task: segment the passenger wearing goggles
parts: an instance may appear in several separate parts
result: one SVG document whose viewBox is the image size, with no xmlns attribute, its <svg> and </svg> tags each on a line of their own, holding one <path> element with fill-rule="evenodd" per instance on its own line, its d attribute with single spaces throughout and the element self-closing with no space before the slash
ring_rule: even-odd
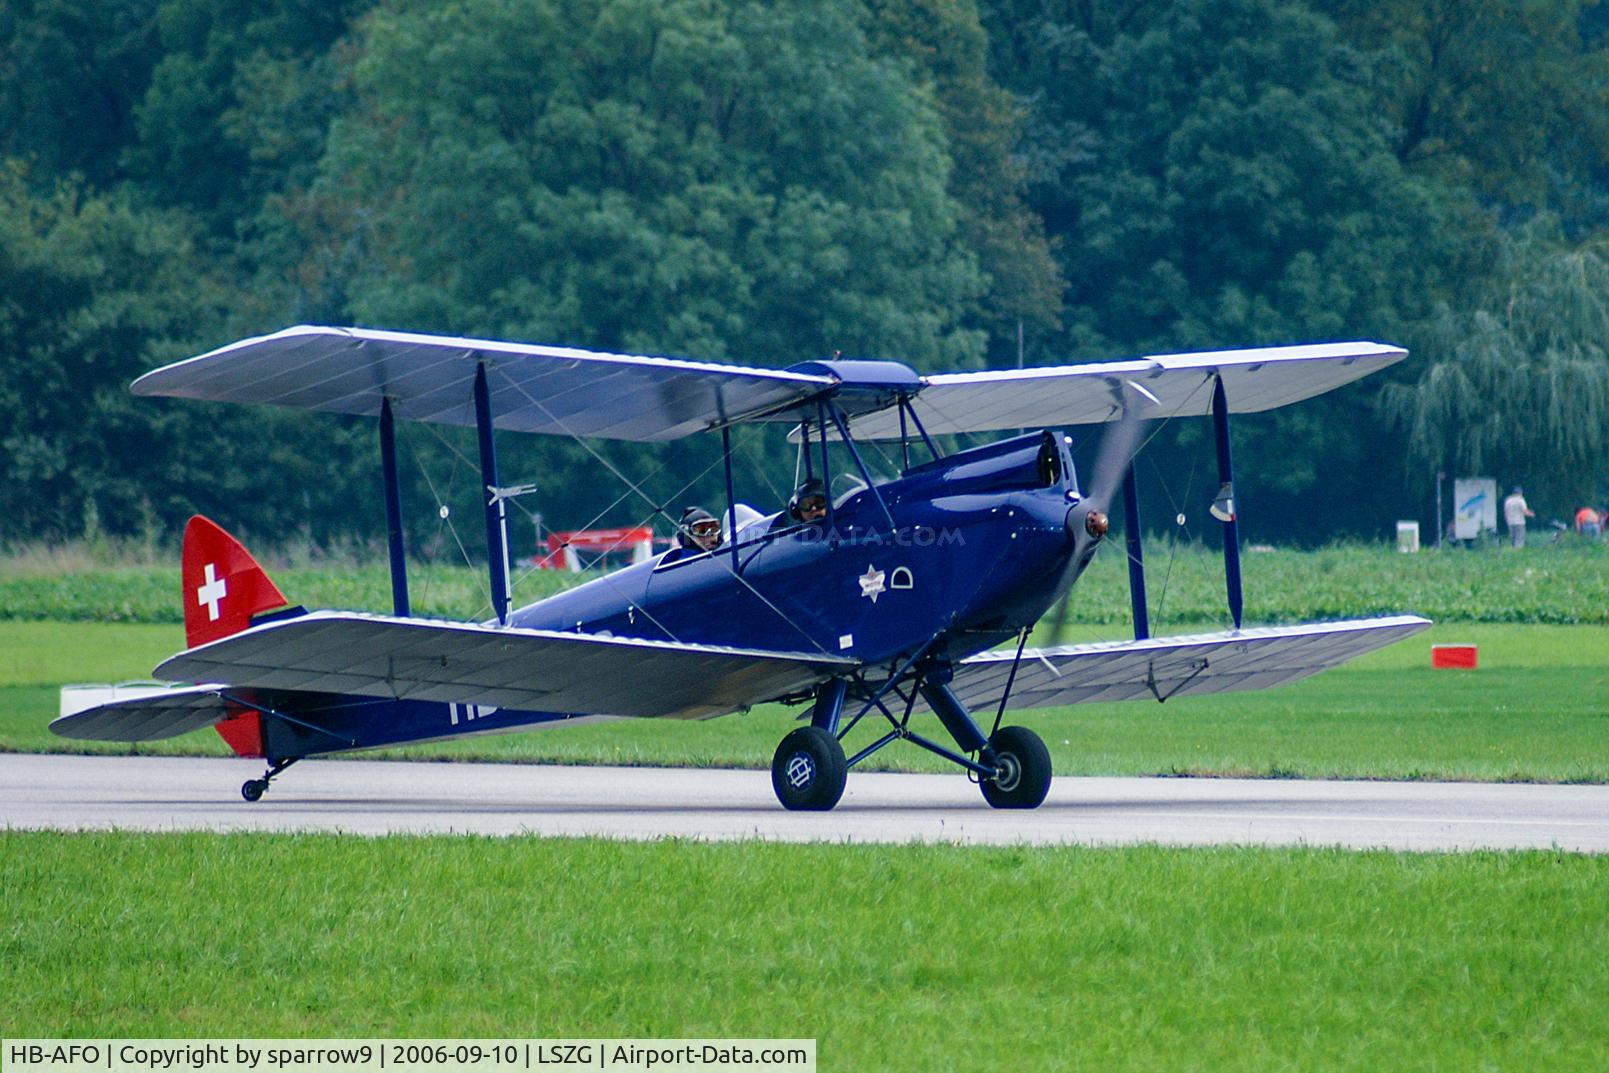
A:
<svg viewBox="0 0 1609 1073">
<path fill-rule="evenodd" d="M 685 508 L 679 520 L 677 538 L 679 546 L 690 553 L 712 552 L 721 546 L 722 538 L 720 522 L 703 508 L 693 506 Z"/>
</svg>

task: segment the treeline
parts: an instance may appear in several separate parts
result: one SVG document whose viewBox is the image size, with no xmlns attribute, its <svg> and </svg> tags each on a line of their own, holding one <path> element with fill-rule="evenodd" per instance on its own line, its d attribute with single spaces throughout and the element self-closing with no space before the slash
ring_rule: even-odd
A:
<svg viewBox="0 0 1609 1073">
<path fill-rule="evenodd" d="M 1398 341 L 1417 353 L 1382 381 L 1236 425 L 1243 531 L 1254 541 L 1381 535 L 1395 517 L 1429 518 L 1436 469 L 1526 483 L 1533 504 L 1557 514 L 1604 493 L 1609 273 L 1601 246 L 1609 218 L 1609 14 L 1587 0 L 1516 4 L 1493 0 L 819 0 L 806 4 L 690 0 L 8 0 L 0 20 L 0 542 L 169 531 L 198 509 L 247 534 L 343 542 L 381 529 L 373 427 L 358 421 L 129 397 L 126 384 L 147 368 L 295 323 L 359 324 L 781 366 L 831 353 L 899 358 L 925 370 L 1087 361 L 1166 351 L 1350 338 Z M 559 527 L 640 521 L 656 506 L 720 498 L 714 448 L 697 440 L 657 449 L 503 436 L 504 476 L 541 486 L 521 505 Z M 427 552 L 479 547 L 472 438 L 456 430 L 404 429 L 410 541 Z M 1206 427 L 1185 421 L 1162 428 L 1140 469 L 1148 518 L 1204 536 L 1214 479 Z M 791 484 L 791 457 L 780 444 L 741 437 L 740 492 L 768 504 Z M 612 478 L 594 451 L 632 476 L 643 495 Z"/>
</svg>

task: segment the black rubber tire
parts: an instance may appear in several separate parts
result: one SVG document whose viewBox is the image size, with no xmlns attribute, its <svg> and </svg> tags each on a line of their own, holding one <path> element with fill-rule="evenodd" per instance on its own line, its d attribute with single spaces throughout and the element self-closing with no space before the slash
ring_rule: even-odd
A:
<svg viewBox="0 0 1609 1073">
<path fill-rule="evenodd" d="M 268 785 L 267 780 L 247 780 L 241 787 L 241 793 L 244 800 L 250 803 L 258 801 L 263 795 Z"/>
<path fill-rule="evenodd" d="M 842 797 L 847 778 L 847 765 L 841 745 L 833 735 L 821 728 L 810 726 L 792 731 L 783 739 L 775 753 L 772 768 L 773 788 L 780 803 L 788 810 L 823 811 L 832 809 Z"/>
<path fill-rule="evenodd" d="M 1047 797 L 1052 775 L 1051 762 L 1047 748 L 1039 736 L 1025 727 L 1008 726 L 998 729 L 988 742 L 1003 773 L 997 780 L 982 780 L 980 786 L 987 804 L 999 809 L 1036 809 Z"/>
</svg>

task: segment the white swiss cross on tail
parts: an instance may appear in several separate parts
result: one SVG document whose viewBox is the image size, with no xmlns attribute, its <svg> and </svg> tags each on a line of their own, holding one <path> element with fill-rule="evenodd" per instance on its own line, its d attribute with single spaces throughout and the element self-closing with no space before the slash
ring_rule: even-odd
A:
<svg viewBox="0 0 1609 1073">
<path fill-rule="evenodd" d="M 199 515 L 191 518 L 185 529 L 180 593 L 183 604 L 187 646 L 192 647 L 222 639 L 251 627 L 252 615 L 287 604 L 283 595 L 239 542 L 216 524 Z"/>
<path fill-rule="evenodd" d="M 197 604 L 207 606 L 210 621 L 217 621 L 220 615 L 219 604 L 227 594 L 227 588 L 225 580 L 216 576 L 215 563 L 206 563 L 204 569 L 205 583 L 197 588 Z"/>
</svg>

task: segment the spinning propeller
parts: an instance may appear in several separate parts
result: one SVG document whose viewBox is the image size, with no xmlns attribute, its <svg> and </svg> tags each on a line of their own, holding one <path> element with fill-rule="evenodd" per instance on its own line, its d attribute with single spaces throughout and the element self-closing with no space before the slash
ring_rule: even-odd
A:
<svg viewBox="0 0 1609 1073">
<path fill-rule="evenodd" d="M 1109 530 L 1111 505 L 1131 464 L 1141 445 L 1148 418 L 1144 415 L 1161 404 L 1156 396 L 1139 384 L 1127 379 L 1114 384 L 1115 406 L 1121 414 L 1103 435 L 1088 484 L 1089 494 L 1074 504 L 1068 512 L 1065 523 L 1072 550 L 1057 582 L 1056 590 L 1060 598 L 1053 619 L 1052 640 L 1059 641 L 1069 613 L 1072 586 L 1091 560 Z"/>
</svg>

